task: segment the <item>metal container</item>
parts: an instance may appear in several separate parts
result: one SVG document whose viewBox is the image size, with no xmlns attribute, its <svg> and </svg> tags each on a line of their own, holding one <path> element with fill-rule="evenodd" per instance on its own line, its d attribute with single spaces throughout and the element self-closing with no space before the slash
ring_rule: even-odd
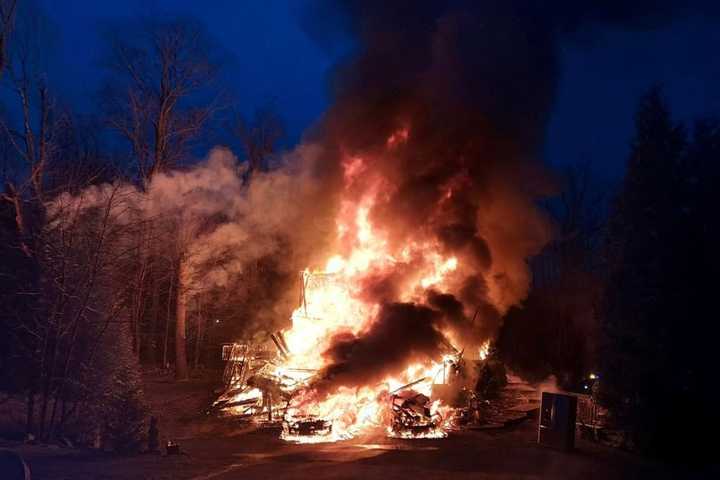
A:
<svg viewBox="0 0 720 480">
<path fill-rule="evenodd" d="M 570 395 L 555 393 L 543 392 L 542 396 L 540 412 L 538 438 L 538 443 L 544 445 L 568 451 L 574 449 L 577 408 L 577 397 Z"/>
</svg>

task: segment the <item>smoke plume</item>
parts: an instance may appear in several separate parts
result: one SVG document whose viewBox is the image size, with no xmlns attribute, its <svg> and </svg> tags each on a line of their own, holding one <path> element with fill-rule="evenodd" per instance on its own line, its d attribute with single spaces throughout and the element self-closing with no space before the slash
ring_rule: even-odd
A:
<svg viewBox="0 0 720 480">
<path fill-rule="evenodd" d="M 336 190 L 343 201 L 359 203 L 373 196 L 368 217 L 400 259 L 405 246 L 432 243 L 446 256 L 457 257 L 459 265 L 442 291 L 420 291 L 411 302 L 402 302 L 397 295 L 418 279 L 412 273 L 428 259 L 417 257 L 397 261 L 392 268 L 373 269 L 364 280 L 363 300 L 381 306 L 370 327 L 357 335 L 341 334 L 324 354 L 330 362 L 317 389 L 327 391 L 338 385 L 354 386 L 377 380 L 400 369 L 410 360 L 436 355 L 442 348 L 444 330 L 459 347 L 472 347 L 495 335 L 506 310 L 526 297 L 530 282 L 527 259 L 541 250 L 552 234 L 548 223 L 535 206 L 535 200 L 554 191 L 538 159 L 554 97 L 559 70 L 558 45 L 586 28 L 610 23 L 631 29 L 656 26 L 678 15 L 690 14 L 706 2 L 637 1 L 537 2 L 528 0 L 439 1 L 396 1 L 352 0 L 343 2 L 315 2 L 303 17 L 310 35 L 321 41 L 332 41 L 338 24 L 346 27 L 357 40 L 354 54 L 336 67 L 332 80 L 333 104 L 307 139 L 322 146 L 327 188 Z M 352 249 L 352 235 L 340 240 L 340 248 Z"/>
<path fill-rule="evenodd" d="M 552 235 L 549 224 L 534 203 L 554 190 L 537 159 L 558 81 L 558 44 L 588 27 L 610 23 L 636 29 L 660 24 L 675 15 L 691 13 L 706 2 L 636 1 L 537 2 L 529 0 L 401 1 L 315 1 L 304 17 L 312 37 L 333 41 L 326 25 L 341 25 L 358 40 L 353 54 L 336 66 L 332 78 L 332 105 L 278 170 L 257 173 L 246 183 L 235 159 L 228 150 L 214 149 L 206 161 L 186 170 L 158 174 L 142 189 L 123 184 L 95 186 L 77 196 L 63 195 L 56 200 L 49 210 L 100 205 L 119 193 L 123 200 L 117 210 L 117 221 L 153 220 L 167 233 L 158 244 L 160 250 L 172 248 L 185 260 L 195 289 L 226 286 L 231 278 L 262 258 L 273 256 L 282 279 L 294 279 L 304 267 L 319 268 L 329 252 L 347 253 L 356 247 L 357 231 L 338 232 L 334 221 L 350 205 L 368 205 L 367 218 L 395 260 L 392 265 L 372 266 L 360 283 L 362 301 L 376 307 L 368 329 L 338 335 L 323 354 L 328 361 L 320 389 L 327 391 L 341 385 L 359 385 L 377 380 L 412 361 L 436 357 L 450 339 L 459 348 L 470 348 L 495 335 L 505 312 L 526 296 L 530 282 L 527 259 L 540 251 Z M 267 307 L 259 326 L 272 331 L 285 323 L 298 296 L 297 286 L 289 280 L 267 292 Z M 429 248 L 458 263 L 440 287 L 431 284 L 423 288 L 419 272 L 434 260 L 425 255 Z M 402 293 L 414 288 L 411 299 Z"/>
<path fill-rule="evenodd" d="M 411 363 L 437 359 L 443 352 L 442 346 L 443 336 L 436 328 L 439 313 L 425 306 L 406 303 L 394 303 L 383 305 L 375 322 L 360 337 L 347 332 L 337 334 L 333 339 L 332 346 L 323 354 L 330 364 L 319 375 L 320 380 L 312 386 L 320 394 L 330 391 L 336 386 L 356 387 L 380 383 L 388 374 Z M 403 341 L 399 349 L 397 344 L 401 337 Z"/>
<path fill-rule="evenodd" d="M 142 188 L 130 183 L 119 182 L 91 186 L 76 195 L 64 193 L 48 204 L 49 217 L 54 221 L 71 223 L 79 217 L 93 211 L 107 212 L 112 221 L 126 226 L 126 238 L 122 239 L 128 248 L 137 248 L 140 254 L 166 258 L 183 266 L 186 293 L 191 296 L 217 288 L 235 288 L 236 278 L 255 262 L 268 257 L 282 257 L 282 261 L 274 263 L 278 275 L 288 283 L 264 295 L 263 318 L 249 319 L 245 329 L 275 329 L 287 326 L 298 296 L 294 289 L 298 272 L 322 244 L 321 228 L 307 229 L 302 227 L 308 222 L 302 200 L 312 198 L 319 187 L 307 174 L 316 155 L 312 147 L 302 147 L 285 157 L 285 164 L 271 173 L 261 172 L 254 174 L 251 181 L 244 180 L 245 168 L 229 150 L 222 148 L 213 149 L 205 160 L 187 169 L 158 173 Z"/>
</svg>

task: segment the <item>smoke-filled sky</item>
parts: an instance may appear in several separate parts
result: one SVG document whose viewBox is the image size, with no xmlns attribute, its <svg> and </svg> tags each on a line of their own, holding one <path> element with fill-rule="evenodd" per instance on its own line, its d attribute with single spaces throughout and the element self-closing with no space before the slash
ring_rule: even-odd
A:
<svg viewBox="0 0 720 480">
<path fill-rule="evenodd" d="M 143 15 L 148 16 L 179 13 L 192 16 L 206 23 L 218 44 L 230 56 L 225 75 L 244 111 L 248 112 L 272 99 L 289 127 L 289 145 L 297 142 L 303 131 L 315 121 L 328 106 L 328 74 L 331 66 L 351 49 L 352 41 L 348 36 L 331 35 L 332 41 L 320 43 L 310 37 L 299 18 L 307 0 L 218 0 L 203 2 L 188 0 L 131 0 L 123 2 L 100 2 L 92 0 L 40 0 L 41 5 L 55 25 L 55 50 L 51 56 L 50 77 L 70 102 L 90 112 L 95 102 L 87 93 L 96 89 L 103 75 L 99 65 L 100 41 L 99 30 L 107 20 Z M 648 25 L 636 21 L 597 25 L 584 24 L 571 40 L 562 41 L 559 51 L 560 63 L 555 101 L 551 112 L 544 151 L 548 161 L 554 164 L 565 164 L 588 159 L 609 176 L 616 177 L 621 171 L 632 129 L 632 114 L 638 97 L 654 82 L 663 84 L 673 107 L 681 119 L 720 111 L 720 58 L 715 53 L 720 41 L 717 17 L 687 12 L 682 9 Z M 641 6 L 648 4 L 652 10 L 671 10 L 665 6 L 684 2 L 642 2 L 635 2 L 634 19 L 645 19 Z M 579 14 L 585 18 L 598 13 L 590 9 Z M 714 3 L 700 1 L 698 11 Z M 314 19 L 332 24 L 336 19 Z"/>
<path fill-rule="evenodd" d="M 315 387 L 319 393 L 374 383 L 403 370 L 408 363 L 437 357 L 450 339 L 460 348 L 475 348 L 495 335 L 505 312 L 525 298 L 531 281 L 526 260 L 542 250 L 553 230 L 535 201 L 556 191 L 550 177 L 536 160 L 540 156 L 553 165 L 589 160 L 609 178 L 620 174 L 638 97 L 654 83 L 663 82 L 680 117 L 710 112 L 719 106 L 705 87 L 716 82 L 720 64 L 713 56 L 714 23 L 720 8 L 703 1 L 637 0 L 628 6 L 623 0 L 601 0 L 541 2 L 534 0 L 317 0 L 302 2 L 173 3 L 158 1 L 148 7 L 105 8 L 77 1 L 69 8 L 46 4 L 48 15 L 58 27 L 58 54 L 52 57 L 51 81 L 93 109 L 84 92 L 95 90 L 97 57 L 103 48 L 90 40 L 106 22 L 133 15 L 158 16 L 177 14 L 202 19 L 217 42 L 215 50 L 230 56 L 224 76 L 246 113 L 273 98 L 293 140 L 304 140 L 283 168 L 260 174 L 246 188 L 234 169 L 235 159 L 229 151 L 214 149 L 207 162 L 185 172 L 155 176 L 142 193 L 127 185 L 143 215 L 156 204 L 179 211 L 180 238 L 196 238 L 182 243 L 181 286 L 189 292 L 190 278 L 227 257 L 231 268 L 209 269 L 210 276 L 199 284 L 225 284 L 252 262 L 280 254 L 287 257 L 279 271 L 287 284 L 305 266 L 317 267 L 336 254 L 351 261 L 355 252 L 369 252 L 371 261 L 348 280 L 358 289 L 355 296 L 366 306 L 357 331 L 335 332 L 321 354 L 326 363 Z M 289 319 L 288 298 L 298 296 L 284 285 L 282 298 L 268 299 L 274 317 L 261 324 L 276 329 L 276 319 Z M 427 271 L 434 272 L 438 255 L 455 265 L 437 280 L 423 283 Z M 218 213 L 218 223 L 201 235 L 214 213 Z"/>
</svg>

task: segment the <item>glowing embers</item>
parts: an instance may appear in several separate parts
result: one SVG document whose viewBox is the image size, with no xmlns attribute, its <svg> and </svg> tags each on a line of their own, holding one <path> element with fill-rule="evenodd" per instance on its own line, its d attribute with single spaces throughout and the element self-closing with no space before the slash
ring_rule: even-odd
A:
<svg viewBox="0 0 720 480">
<path fill-rule="evenodd" d="M 233 344 L 224 373 L 225 390 L 212 405 L 212 412 L 261 421 L 277 421 L 282 418 L 290 398 L 297 389 L 306 384 L 307 380 L 314 374 L 314 370 L 288 367 L 282 364 L 287 360 L 287 350 L 284 338 L 281 333 L 274 333 L 265 342 Z"/>
<path fill-rule="evenodd" d="M 481 360 L 485 360 L 487 359 L 489 354 L 490 354 L 490 342 L 491 341 L 487 340 L 479 347 L 478 348 L 478 358 Z"/>
<path fill-rule="evenodd" d="M 287 409 L 283 421 L 282 440 L 300 443 L 325 443 L 351 439 L 368 435 L 386 435 L 391 437 L 411 439 L 420 438 L 442 438 L 447 436 L 446 429 L 452 408 L 444 407 L 440 400 L 434 400 L 417 390 L 429 391 L 432 386 L 430 377 L 424 377 L 390 392 L 387 383 L 373 388 L 364 387 L 356 390 L 343 388 L 323 400 L 314 400 L 312 392 L 299 392 Z M 292 403 L 296 403 L 299 407 L 293 407 Z"/>
<path fill-rule="evenodd" d="M 301 443 L 334 442 L 368 434 L 382 434 L 402 438 L 441 438 L 447 436 L 445 432 L 452 409 L 433 396 L 436 387 L 440 392 L 457 376 L 451 373 L 462 361 L 462 353 L 456 351 L 446 354 L 440 362 L 410 365 L 397 377 L 387 378 L 381 383 L 356 388 L 340 387 L 329 394 L 319 396 L 312 383 L 319 379 L 317 371 L 295 367 L 295 360 L 304 359 L 303 355 L 296 356 L 283 347 L 285 341 L 282 334 L 274 333 L 266 341 L 256 345 L 242 344 L 235 345 L 226 370 L 227 390 L 214 404 L 216 411 L 264 424 L 271 422 L 282 425 L 281 439 Z"/>
<path fill-rule="evenodd" d="M 392 410 L 392 422 L 387 432 L 391 436 L 405 438 L 442 438 L 448 435 L 443 428 L 443 417 L 438 411 L 439 401 L 432 402 L 426 395 L 410 390 L 392 396 L 391 400 Z"/>
<path fill-rule="evenodd" d="M 322 419 L 317 419 L 310 417 L 308 418 L 287 420 L 283 422 L 283 429 L 282 438 L 292 440 L 311 436 L 313 437 L 318 436 L 318 440 L 322 437 L 326 438 L 330 436 L 332 432 L 332 422 Z"/>
<path fill-rule="evenodd" d="M 449 344 L 436 346 L 432 353 L 436 358 L 418 356 L 411 362 L 407 356 L 394 356 L 396 365 L 375 365 L 376 372 L 388 372 L 383 376 L 371 374 L 365 382 L 341 382 L 332 367 L 337 359 L 331 355 L 340 338 L 360 339 L 368 335 L 379 318 L 380 302 L 368 298 L 366 288 L 371 277 L 389 274 L 397 268 L 413 270 L 398 286 L 395 300 L 411 302 L 420 297 L 423 289 L 431 287 L 442 290 L 445 282 L 458 268 L 458 258 L 443 256 L 432 242 L 413 243 L 392 249 L 380 229 L 372 226 L 370 213 L 375 196 L 368 194 L 358 201 L 343 201 L 337 219 L 340 248 L 336 254 L 328 256 L 324 271 L 302 271 L 300 306 L 292 313 L 292 327 L 283 332 L 269 335 L 263 349 L 248 348 L 241 360 L 232 360 L 239 366 L 229 376 L 236 379 L 226 404 L 243 408 L 240 414 L 257 421 L 282 421 L 282 439 L 305 443 L 333 442 L 372 433 L 378 433 L 407 438 L 436 438 L 444 436 L 445 413 L 439 400 L 433 398 L 433 384 L 440 380 L 449 384 L 450 370 L 459 360 L 460 353 Z M 346 173 L 351 177 L 364 166 L 362 160 L 356 159 L 349 163 Z M 406 397 L 410 385 L 415 398 Z"/>
</svg>

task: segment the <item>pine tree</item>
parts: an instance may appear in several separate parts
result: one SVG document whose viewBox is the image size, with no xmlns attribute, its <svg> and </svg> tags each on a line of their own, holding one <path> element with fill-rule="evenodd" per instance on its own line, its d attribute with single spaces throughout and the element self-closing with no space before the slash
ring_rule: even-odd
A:
<svg viewBox="0 0 720 480">
<path fill-rule="evenodd" d="M 148 415 L 147 407 L 144 401 L 139 363 L 132 351 L 131 335 L 129 322 L 119 322 L 111 325 L 102 337 L 100 351 L 92 367 L 96 382 L 96 389 L 88 402 L 88 411 L 92 413 L 91 424 L 101 433 L 103 447 L 122 452 L 137 452 L 142 448 Z"/>
<path fill-rule="evenodd" d="M 625 179 L 612 211 L 608 229 L 607 258 L 609 271 L 601 311 L 605 341 L 601 353 L 604 398 L 622 425 L 630 429 L 634 445 L 644 451 L 660 455 L 682 455 L 699 453 L 702 449 L 686 440 L 699 434 L 699 426 L 714 416 L 703 383 L 708 370 L 706 337 L 702 339 L 703 312 L 710 304 L 710 297 L 698 294 L 709 283 L 702 273 L 708 260 L 704 258 L 703 245 L 707 238 L 703 223 L 707 224 L 710 212 L 700 194 L 709 179 L 700 176 L 709 156 L 707 151 L 701 155 L 692 153 L 706 143 L 697 139 L 689 146 L 684 128 L 674 123 L 659 90 L 655 88 L 643 98 L 636 116 L 636 131 Z"/>
</svg>

